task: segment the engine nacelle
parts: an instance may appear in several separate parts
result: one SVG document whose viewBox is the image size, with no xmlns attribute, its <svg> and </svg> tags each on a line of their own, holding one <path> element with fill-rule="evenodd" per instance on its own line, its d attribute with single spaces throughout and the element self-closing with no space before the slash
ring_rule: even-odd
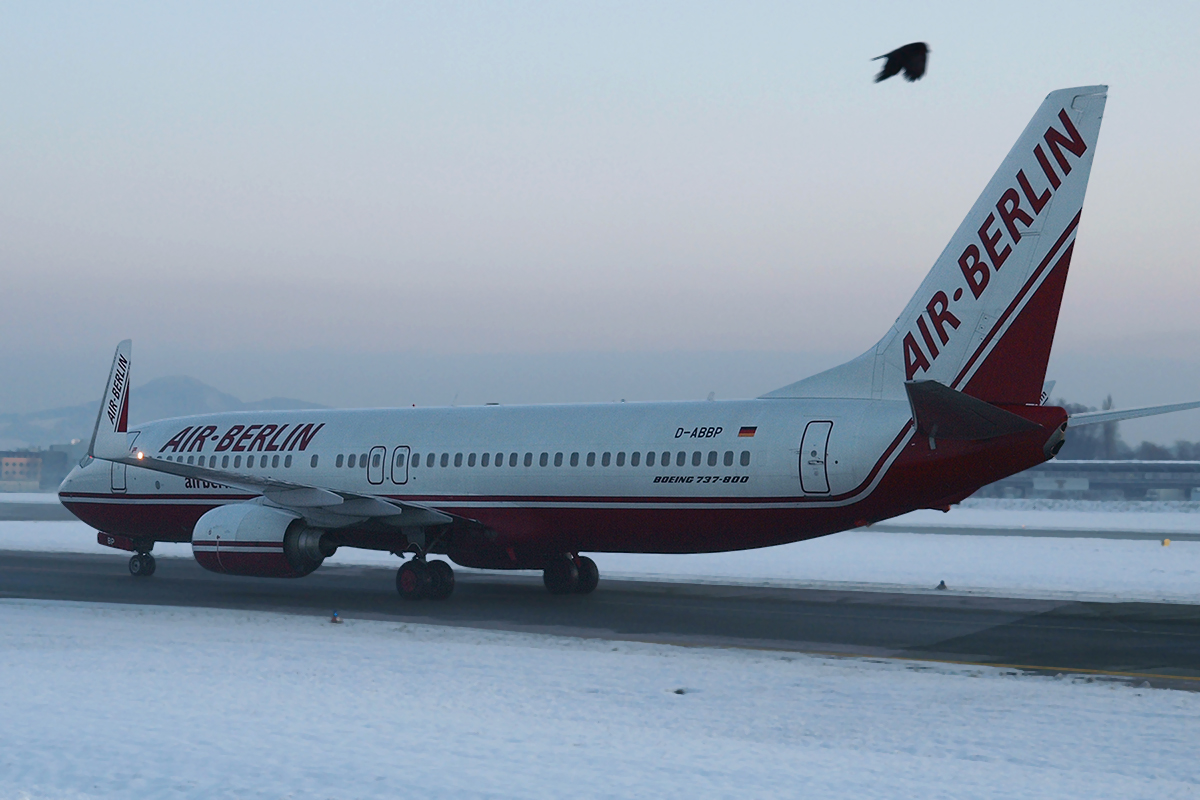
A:
<svg viewBox="0 0 1200 800">
<path fill-rule="evenodd" d="M 205 568 L 218 573 L 260 577 L 301 577 L 312 572 L 338 548 L 326 532 L 307 527 L 303 519 L 287 511 L 252 503 L 236 503 L 218 507 L 202 515 L 195 525 L 192 540 L 193 554 L 199 564 Z"/>
</svg>

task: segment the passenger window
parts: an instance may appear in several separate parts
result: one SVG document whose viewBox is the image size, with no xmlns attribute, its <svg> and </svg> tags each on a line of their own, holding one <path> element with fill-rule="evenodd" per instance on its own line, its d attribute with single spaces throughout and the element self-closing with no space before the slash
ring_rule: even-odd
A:
<svg viewBox="0 0 1200 800">
<path fill-rule="evenodd" d="M 646 455 L 646 467 L 653 467 L 655 463 L 655 458 L 656 454 L 655 451 L 648 451 Z"/>
<path fill-rule="evenodd" d="M 524 467 L 531 467 L 533 459 L 533 453 L 527 452 L 524 457 Z"/>
<path fill-rule="evenodd" d="M 692 459 L 692 466 L 700 466 L 702 459 L 702 453 L 699 451 L 694 451 Z"/>
<path fill-rule="evenodd" d="M 248 468 L 253 468 L 255 463 L 255 456 L 248 456 L 246 463 Z M 189 456 L 189 464 L 191 460 Z"/>
<path fill-rule="evenodd" d="M 495 467 L 499 467 L 503 466 L 503 453 L 497 453 L 495 459 Z"/>
<path fill-rule="evenodd" d="M 631 466 L 635 467 L 639 466 L 640 462 L 640 452 L 633 452 L 630 457 L 630 462 Z"/>
<path fill-rule="evenodd" d="M 290 454 L 286 456 L 284 464 L 285 468 L 290 468 L 292 465 L 293 458 Z"/>
<path fill-rule="evenodd" d="M 626 455 L 624 451 L 617 452 L 616 461 L 616 466 L 620 467 L 625 465 Z"/>
<path fill-rule="evenodd" d="M 436 455 L 433 453 L 429 453 L 426 458 L 426 467 L 430 468 L 434 467 Z"/>
<path fill-rule="evenodd" d="M 354 468 L 357 463 L 357 455 L 352 453 L 348 456 L 348 460 L 347 464 L 348 468 Z"/>
<path fill-rule="evenodd" d="M 540 454 L 539 465 L 542 467 L 546 467 L 549 461 L 549 457 L 548 453 L 544 452 Z"/>
<path fill-rule="evenodd" d="M 554 467 L 561 467 L 563 463 L 563 453 L 559 452 L 555 454 L 554 461 Z"/>
<path fill-rule="evenodd" d="M 314 454 L 311 458 L 310 463 L 310 468 L 316 468 L 318 465 L 318 455 Z"/>
<path fill-rule="evenodd" d="M 227 468 L 229 464 L 229 456 L 225 455 L 222 459 L 222 468 Z"/>
<path fill-rule="evenodd" d="M 749 466 L 751 458 L 749 451 L 742 451 L 740 457 L 740 462 L 741 466 Z"/>
<path fill-rule="evenodd" d="M 280 456 L 276 455 L 272 457 L 272 465 L 271 463 L 272 468 L 278 468 L 279 464 L 279 457 Z"/>
<path fill-rule="evenodd" d="M 359 456 L 359 463 L 361 467 L 366 468 L 368 460 L 368 457 L 366 453 L 364 453 Z"/>
<path fill-rule="evenodd" d="M 342 454 L 338 454 L 335 461 L 335 467 L 340 468 L 342 467 L 344 462 L 344 458 Z"/>
<path fill-rule="evenodd" d="M 663 451 L 661 461 L 661 466 L 665 468 L 669 467 L 671 463 L 671 455 L 669 451 Z"/>
<path fill-rule="evenodd" d="M 382 458 L 382 454 L 378 453 L 375 453 L 372 458 L 372 468 L 378 468 L 381 466 Z"/>
<path fill-rule="evenodd" d="M 239 456 L 235 456 L 234 461 L 234 468 L 241 468 L 241 462 L 242 458 L 239 454 Z"/>
<path fill-rule="evenodd" d="M 733 451 L 726 451 L 724 455 L 724 465 L 727 467 L 732 466 L 734 462 L 734 455 Z"/>
<path fill-rule="evenodd" d="M 449 453 L 442 453 L 440 459 L 440 466 L 444 468 L 448 466 L 449 462 Z"/>
<path fill-rule="evenodd" d="M 509 455 L 509 467 L 516 467 L 518 460 L 518 453 L 514 452 Z"/>
<path fill-rule="evenodd" d="M 579 452 L 572 452 L 570 459 L 570 466 L 577 467 L 579 463 Z"/>
<path fill-rule="evenodd" d="M 404 466 L 405 460 L 405 454 L 401 451 L 396 454 L 395 463 L 395 467 L 399 468 Z"/>
<path fill-rule="evenodd" d="M 611 462 L 611 454 L 608 452 L 603 452 L 601 459 L 601 467 L 608 467 Z"/>
<path fill-rule="evenodd" d="M 591 467 L 595 465 L 596 457 L 595 452 L 589 452 L 586 459 L 586 466 Z"/>
<path fill-rule="evenodd" d="M 718 451 L 710 451 L 707 457 L 707 465 L 711 467 L 712 466 L 716 466 L 718 462 Z"/>
<path fill-rule="evenodd" d="M 482 467 L 488 467 L 490 463 L 490 453 L 486 452 L 481 455 L 481 459 L 480 463 Z"/>
<path fill-rule="evenodd" d="M 463 453 L 456 453 L 454 459 L 454 466 L 457 468 L 461 467 L 463 463 Z"/>
<path fill-rule="evenodd" d="M 679 451 L 676 456 L 676 466 L 683 467 L 686 463 L 686 452 L 683 451 Z"/>
<path fill-rule="evenodd" d="M 419 453 L 413 454 L 412 458 L 411 467 L 420 467 L 421 463 L 421 457 Z"/>
<path fill-rule="evenodd" d="M 474 467 L 476 464 L 476 453 L 469 453 L 467 461 L 467 467 Z"/>
</svg>

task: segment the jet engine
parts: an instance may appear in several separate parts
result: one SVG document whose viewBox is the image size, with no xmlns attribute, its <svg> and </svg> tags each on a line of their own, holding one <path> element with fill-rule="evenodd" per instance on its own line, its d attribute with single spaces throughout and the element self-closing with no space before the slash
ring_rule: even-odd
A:
<svg viewBox="0 0 1200 800">
<path fill-rule="evenodd" d="M 336 552 L 337 545 L 327 532 L 308 527 L 302 518 L 287 511 L 254 503 L 236 503 L 217 507 L 202 515 L 195 525 L 192 540 L 193 554 L 200 565 L 209 570 L 220 573 L 256 577 L 301 577 L 312 572 L 329 556 Z"/>
</svg>

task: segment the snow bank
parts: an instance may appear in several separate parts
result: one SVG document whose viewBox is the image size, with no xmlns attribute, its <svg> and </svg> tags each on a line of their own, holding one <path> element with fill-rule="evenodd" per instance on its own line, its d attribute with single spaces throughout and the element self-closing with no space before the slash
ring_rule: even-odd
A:
<svg viewBox="0 0 1200 800">
<path fill-rule="evenodd" d="M 1193 754 L 1200 695 L 1077 679 L 1021 676 L 994 669 L 669 647 L 351 620 L 337 627 L 320 618 L 244 612 L 2 600 L 0 612 L 0 796 L 18 798 L 404 797 L 505 798 L 612 797 L 726 797 L 1117 798 L 1191 796 L 1200 790 Z"/>
</svg>

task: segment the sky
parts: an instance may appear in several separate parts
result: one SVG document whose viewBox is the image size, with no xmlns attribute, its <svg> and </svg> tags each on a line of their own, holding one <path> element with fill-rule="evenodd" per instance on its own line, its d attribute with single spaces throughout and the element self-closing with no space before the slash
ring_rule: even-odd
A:
<svg viewBox="0 0 1200 800">
<path fill-rule="evenodd" d="M 1109 98 L 1050 367 L 1059 395 L 1095 406 L 1111 391 L 1119 407 L 1200 398 L 1200 318 L 1193 312 L 1200 283 L 1192 232 L 1198 212 L 1200 85 L 1194 66 L 1200 7 L 1185 3 L 832 4 L 760 3 L 77 3 L 0 4 L 0 413 L 72 404 L 98 396 L 116 341 L 133 337 L 135 381 L 186 373 L 248 400 L 283 394 L 337 406 L 450 403 L 755 396 L 868 349 L 890 326 L 1046 93 L 1059 87 L 1107 83 Z M 930 42 L 929 73 L 918 83 L 873 83 L 873 57 L 914 39 Z M 1200 439 L 1200 412 L 1127 425 L 1127 438 Z"/>
</svg>

